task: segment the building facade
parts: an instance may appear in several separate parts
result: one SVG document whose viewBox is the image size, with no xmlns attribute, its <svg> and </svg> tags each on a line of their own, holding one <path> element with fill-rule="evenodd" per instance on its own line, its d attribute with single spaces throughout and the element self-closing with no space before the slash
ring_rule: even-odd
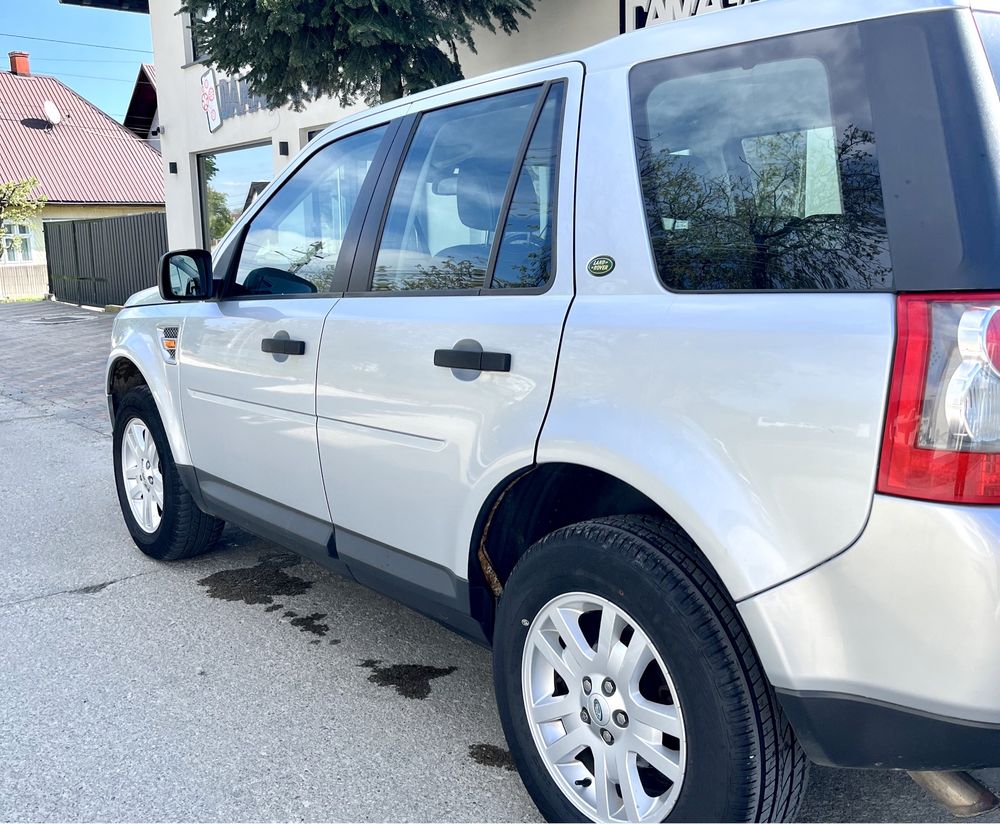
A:
<svg viewBox="0 0 1000 824">
<path fill-rule="evenodd" d="M 0 183 L 38 179 L 34 194 L 45 199 L 44 209 L 30 220 L 5 224 L 0 243 L 0 300 L 43 296 L 48 290 L 44 224 L 50 221 L 110 217 L 164 210 L 164 195 L 160 155 L 149 145 L 53 77 L 33 74 L 27 52 L 10 52 L 10 70 L 0 72 Z"/>
<path fill-rule="evenodd" d="M 200 246 L 210 249 L 271 178 L 320 130 L 362 107 L 344 108 L 332 99 L 320 99 L 297 112 L 288 107 L 269 108 L 263 99 L 251 95 L 245 81 L 219 74 L 198 51 L 188 15 L 179 13 L 182 0 L 157 0 L 152 4 L 137 0 L 60 0 L 67 3 L 150 13 L 157 81 L 158 131 L 164 166 L 169 238 L 173 248 Z M 723 10 L 758 0 L 536 0 L 534 13 L 513 36 L 482 32 L 476 37 L 477 53 L 459 53 L 466 78 L 583 48 L 624 32 L 678 18 Z"/>
</svg>

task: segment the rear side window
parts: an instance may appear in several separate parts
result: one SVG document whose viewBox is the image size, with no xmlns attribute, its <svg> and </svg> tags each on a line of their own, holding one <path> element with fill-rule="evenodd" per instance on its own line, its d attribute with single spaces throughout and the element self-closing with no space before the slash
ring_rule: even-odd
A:
<svg viewBox="0 0 1000 824">
<path fill-rule="evenodd" d="M 503 209 L 505 196 L 519 150 L 542 89 L 536 87 L 465 103 L 428 113 L 421 118 L 393 193 L 376 263 L 372 287 L 374 291 L 432 291 L 482 289 Z"/>
<path fill-rule="evenodd" d="M 662 60 L 637 66 L 630 76 L 636 151 L 654 259 L 663 283 L 671 290 L 881 290 L 893 287 L 881 180 L 863 70 L 857 58 L 857 36 L 849 31 L 809 34 Z"/>
</svg>

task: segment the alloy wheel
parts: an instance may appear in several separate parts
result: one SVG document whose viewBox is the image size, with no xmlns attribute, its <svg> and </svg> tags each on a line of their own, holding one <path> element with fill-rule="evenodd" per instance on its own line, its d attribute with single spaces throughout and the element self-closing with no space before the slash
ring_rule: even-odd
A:
<svg viewBox="0 0 1000 824">
<path fill-rule="evenodd" d="M 121 445 L 121 468 L 126 494 L 133 517 L 143 531 L 149 534 L 156 533 L 162 519 L 164 504 L 163 479 L 159 455 L 151 433 L 145 423 L 140 418 L 133 418 L 126 423 Z"/>
<path fill-rule="evenodd" d="M 662 821 L 675 806 L 685 773 L 686 739 L 682 713 L 670 675 L 653 643 L 636 621 L 620 608 L 600 596 L 584 593 L 568 593 L 551 600 L 538 614 L 529 628 L 522 659 L 522 690 L 529 725 L 538 751 L 550 774 L 565 795 L 585 816 L 598 821 Z"/>
</svg>

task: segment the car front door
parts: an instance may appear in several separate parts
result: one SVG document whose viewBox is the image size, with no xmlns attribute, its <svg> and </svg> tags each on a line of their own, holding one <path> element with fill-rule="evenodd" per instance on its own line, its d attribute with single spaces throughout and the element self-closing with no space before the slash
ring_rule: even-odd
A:
<svg viewBox="0 0 1000 824">
<path fill-rule="evenodd" d="M 360 243 L 369 259 L 356 261 L 349 290 L 332 311 L 324 330 L 317 392 L 320 450 L 338 550 L 357 578 L 435 613 L 437 604 L 462 609 L 470 535 L 485 499 L 505 478 L 530 465 L 551 394 L 561 331 L 574 292 L 572 210 L 578 116 L 583 67 L 572 63 L 476 87 L 473 100 L 468 89 L 419 101 L 399 131 L 407 149 L 395 179 L 381 182 Z"/>
<path fill-rule="evenodd" d="M 184 323 L 179 343 L 182 410 L 189 448 L 203 493 L 217 505 L 230 506 L 271 521 L 286 519 L 289 532 L 303 533 L 302 519 L 273 508 L 274 504 L 329 525 L 329 512 L 320 474 L 316 432 L 315 377 L 324 321 L 347 284 L 353 250 L 371 194 L 396 124 L 381 123 L 322 145 L 287 177 L 234 238 L 235 249 L 224 249 L 218 258 L 230 260 L 222 299 L 199 306 Z"/>
</svg>

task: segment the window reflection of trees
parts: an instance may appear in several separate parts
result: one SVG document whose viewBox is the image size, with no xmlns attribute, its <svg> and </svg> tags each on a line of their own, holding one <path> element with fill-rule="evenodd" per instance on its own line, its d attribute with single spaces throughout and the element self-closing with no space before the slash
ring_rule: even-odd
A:
<svg viewBox="0 0 1000 824">
<path fill-rule="evenodd" d="M 876 289 L 890 284 L 891 276 L 881 188 L 871 131 L 850 125 L 835 144 L 841 206 L 836 213 L 808 214 L 804 208 L 803 184 L 808 166 L 806 133 L 797 130 L 754 139 L 752 163 L 743 149 L 738 174 L 712 175 L 707 169 L 701 170 L 689 155 L 655 145 L 659 141 L 639 140 L 638 147 L 640 171 L 655 258 L 663 281 L 671 288 L 689 290 L 752 289 Z M 835 199 L 838 180 L 820 174 L 812 180 L 820 201 Z"/>
</svg>

